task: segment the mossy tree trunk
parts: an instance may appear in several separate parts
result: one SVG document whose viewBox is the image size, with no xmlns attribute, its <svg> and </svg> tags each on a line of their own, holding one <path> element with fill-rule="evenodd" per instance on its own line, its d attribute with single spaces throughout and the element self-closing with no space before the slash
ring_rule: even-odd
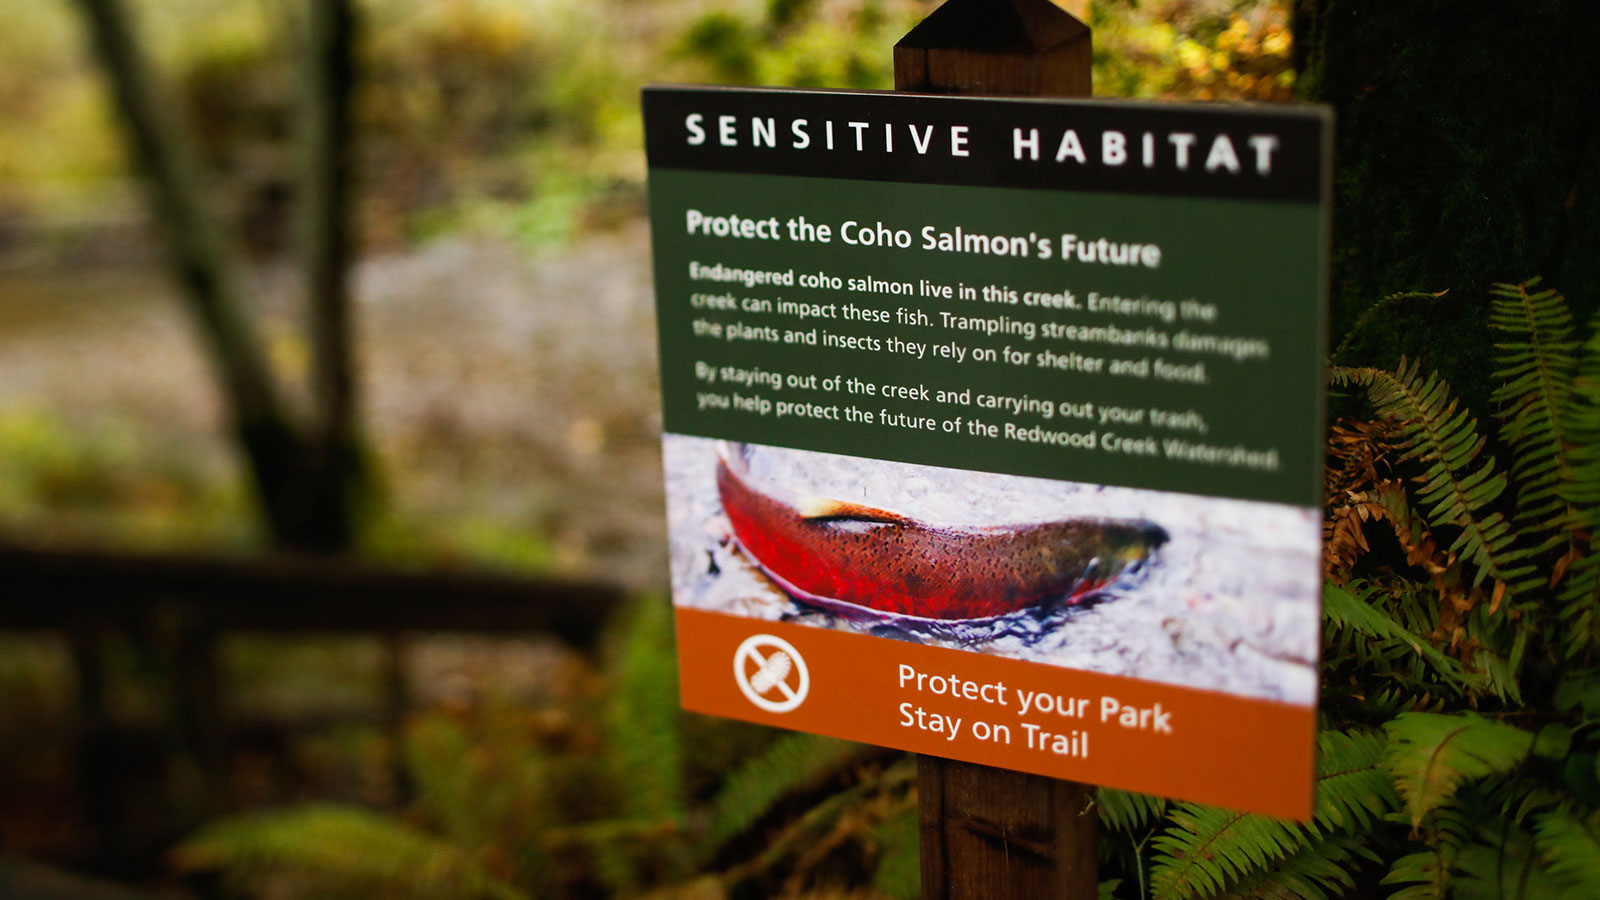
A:
<svg viewBox="0 0 1600 900">
<path fill-rule="evenodd" d="M 1494 281 L 1521 281 L 1537 274 L 1568 294 L 1581 317 L 1591 313 L 1600 299 L 1600 5 L 1587 0 L 1297 0 L 1294 24 L 1302 95 L 1331 104 L 1336 112 L 1332 301 L 1332 334 L 1336 343 L 1370 304 L 1396 291 L 1449 291 L 1437 300 L 1400 302 L 1357 336 L 1345 360 L 1392 365 L 1403 350 L 1442 370 L 1473 406 L 1487 399 L 1488 287 Z"/>
</svg>

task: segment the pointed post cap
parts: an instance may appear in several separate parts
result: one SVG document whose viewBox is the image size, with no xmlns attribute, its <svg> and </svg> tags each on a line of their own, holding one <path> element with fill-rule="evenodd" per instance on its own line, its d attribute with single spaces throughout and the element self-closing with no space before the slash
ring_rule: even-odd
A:
<svg viewBox="0 0 1600 900">
<path fill-rule="evenodd" d="M 1091 37 L 1089 27 L 1048 0 L 948 0 L 902 38 L 894 48 L 896 90 L 951 94 L 987 94 L 1021 96 L 1088 96 L 1090 92 Z"/>
</svg>

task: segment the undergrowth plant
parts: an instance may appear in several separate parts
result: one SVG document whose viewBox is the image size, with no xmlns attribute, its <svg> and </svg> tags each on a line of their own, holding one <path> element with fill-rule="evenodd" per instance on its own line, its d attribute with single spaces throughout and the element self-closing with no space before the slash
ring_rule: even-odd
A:
<svg viewBox="0 0 1600 900">
<path fill-rule="evenodd" d="M 1331 898 L 1591 900 L 1600 896 L 1600 566 L 1593 539 L 1600 515 L 1600 318 L 1579 337 L 1564 297 L 1533 282 L 1493 288 L 1491 323 L 1497 334 L 1492 411 L 1465 410 L 1441 377 L 1406 359 L 1395 370 L 1331 365 L 1332 386 L 1365 394 L 1369 414 L 1336 422 L 1330 429 L 1326 474 L 1324 635 L 1315 813 L 1307 824 L 1101 789 L 1102 896 L 1180 900 L 1216 898 Z"/>
<path fill-rule="evenodd" d="M 588 701 L 542 711 L 502 702 L 420 714 L 408 725 L 403 750 L 413 801 L 390 812 L 328 802 L 230 817 L 212 823 L 176 850 L 175 861 L 185 871 L 219 873 L 228 889 L 248 897 L 506 900 L 559 897 L 689 897 L 710 900 L 726 897 L 911 898 L 918 895 L 914 760 L 852 743 L 687 715 L 679 711 L 669 603 L 656 596 L 639 601 L 614 634 L 608 663 Z"/>
</svg>

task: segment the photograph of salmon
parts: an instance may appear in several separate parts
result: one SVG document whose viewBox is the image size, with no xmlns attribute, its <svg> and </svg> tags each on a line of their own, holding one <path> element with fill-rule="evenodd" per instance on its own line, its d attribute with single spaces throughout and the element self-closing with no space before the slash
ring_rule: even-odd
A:
<svg viewBox="0 0 1600 900">
<path fill-rule="evenodd" d="M 1314 701 L 1318 629 L 1320 525 L 1315 511 L 1288 506 L 910 464 L 668 434 L 664 442 L 674 601 L 678 606 L 859 633 L 1307 705 Z"/>
<path fill-rule="evenodd" d="M 717 451 L 717 493 L 735 539 L 747 558 L 793 598 L 862 618 L 877 613 L 936 620 L 989 619 L 1056 603 L 1078 605 L 1095 597 L 1113 583 L 1127 582 L 1143 571 L 1168 536 L 1158 525 L 1147 521 L 1083 517 L 1041 522 L 987 525 L 934 524 L 899 513 L 832 498 L 802 495 L 775 484 L 761 484 L 750 471 L 748 445 L 723 442 Z"/>
</svg>

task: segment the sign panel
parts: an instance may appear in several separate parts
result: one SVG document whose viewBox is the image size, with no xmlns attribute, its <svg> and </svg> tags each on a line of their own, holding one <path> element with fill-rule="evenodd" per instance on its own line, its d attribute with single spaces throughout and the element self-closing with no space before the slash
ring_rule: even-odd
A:
<svg viewBox="0 0 1600 900">
<path fill-rule="evenodd" d="M 664 448 L 683 702 L 693 710 L 1061 777 L 1289 816 L 1310 814 L 1319 626 L 1320 478 L 1328 120 L 1320 110 L 957 98 L 865 93 L 651 87 L 644 94 L 664 407 Z"/>
</svg>

